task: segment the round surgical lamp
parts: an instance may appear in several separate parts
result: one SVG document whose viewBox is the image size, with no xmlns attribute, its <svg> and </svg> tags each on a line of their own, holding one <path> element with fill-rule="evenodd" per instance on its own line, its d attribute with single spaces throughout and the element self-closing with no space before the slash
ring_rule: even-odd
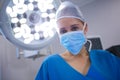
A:
<svg viewBox="0 0 120 80">
<path fill-rule="evenodd" d="M 56 9 L 60 2 L 56 0 L 4 0 L 0 1 L 2 2 L 0 13 L 0 26 L 2 33 L 3 34 L 5 38 L 18 47 L 23 49 L 30 50 L 37 50 L 42 48 L 48 45 L 55 37 L 57 35 L 55 27 L 56 27 L 55 22 L 55 15 Z"/>
</svg>

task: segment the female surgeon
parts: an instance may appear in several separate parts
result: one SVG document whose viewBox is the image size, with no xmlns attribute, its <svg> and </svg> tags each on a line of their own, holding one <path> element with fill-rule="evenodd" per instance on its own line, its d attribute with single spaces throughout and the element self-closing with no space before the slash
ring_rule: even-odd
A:
<svg viewBox="0 0 120 80">
<path fill-rule="evenodd" d="M 84 45 L 86 42 L 86 34 L 88 30 L 88 27 L 86 22 L 81 12 L 76 5 L 71 2 L 67 1 L 63 2 L 62 2 L 57 11 L 56 16 L 56 21 L 59 35 L 60 41 L 60 42 L 66 49 L 66 51 L 60 54 L 54 54 L 49 56 L 44 60 L 36 77 L 35 80 L 120 80 L 120 59 L 109 53 L 105 51 L 99 50 L 91 50 L 89 53 L 86 49 Z"/>
</svg>

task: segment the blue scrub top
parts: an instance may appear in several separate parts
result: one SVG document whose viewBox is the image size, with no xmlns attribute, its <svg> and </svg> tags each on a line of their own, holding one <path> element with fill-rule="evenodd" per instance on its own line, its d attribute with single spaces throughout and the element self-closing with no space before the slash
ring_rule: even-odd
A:
<svg viewBox="0 0 120 80">
<path fill-rule="evenodd" d="M 88 73 L 86 75 L 82 75 L 82 74 L 71 67 L 62 57 L 57 54 L 52 55 L 48 57 L 44 60 L 40 69 L 38 72 L 37 76 L 36 76 L 35 80 L 120 80 L 120 59 L 117 57 L 106 51 L 98 50 L 92 50 L 90 53 L 90 57 L 91 63 Z"/>
</svg>

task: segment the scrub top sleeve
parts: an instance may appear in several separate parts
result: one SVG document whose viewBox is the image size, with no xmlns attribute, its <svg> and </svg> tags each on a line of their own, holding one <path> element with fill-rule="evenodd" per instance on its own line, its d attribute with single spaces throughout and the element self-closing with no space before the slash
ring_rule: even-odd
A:
<svg viewBox="0 0 120 80">
<path fill-rule="evenodd" d="M 116 66 L 112 68 L 115 70 L 113 71 L 115 71 L 117 72 L 113 74 L 116 74 L 117 78 L 116 80 L 120 80 L 120 57 L 116 56 L 111 53 L 109 53 L 113 55 L 112 59 L 115 60 L 110 64 Z"/>
<path fill-rule="evenodd" d="M 118 76 L 118 80 L 120 80 L 120 58 L 118 56 L 117 59 L 117 66 L 116 64 L 117 68 L 118 74 L 117 72 Z"/>
<path fill-rule="evenodd" d="M 39 70 L 35 79 L 36 80 L 49 80 L 48 77 L 48 76 L 47 63 L 43 63 L 41 66 L 40 70 Z"/>
</svg>

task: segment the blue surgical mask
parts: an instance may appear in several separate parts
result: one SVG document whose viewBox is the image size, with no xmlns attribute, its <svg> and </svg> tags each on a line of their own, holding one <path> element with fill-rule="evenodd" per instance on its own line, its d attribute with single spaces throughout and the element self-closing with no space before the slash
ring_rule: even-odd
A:
<svg viewBox="0 0 120 80">
<path fill-rule="evenodd" d="M 80 52 L 83 46 L 86 42 L 87 41 L 83 31 L 72 31 L 74 32 L 69 32 L 64 34 L 60 36 L 60 42 L 71 54 L 76 55 Z M 83 28 L 83 30 L 84 30 L 84 29 Z"/>
</svg>

